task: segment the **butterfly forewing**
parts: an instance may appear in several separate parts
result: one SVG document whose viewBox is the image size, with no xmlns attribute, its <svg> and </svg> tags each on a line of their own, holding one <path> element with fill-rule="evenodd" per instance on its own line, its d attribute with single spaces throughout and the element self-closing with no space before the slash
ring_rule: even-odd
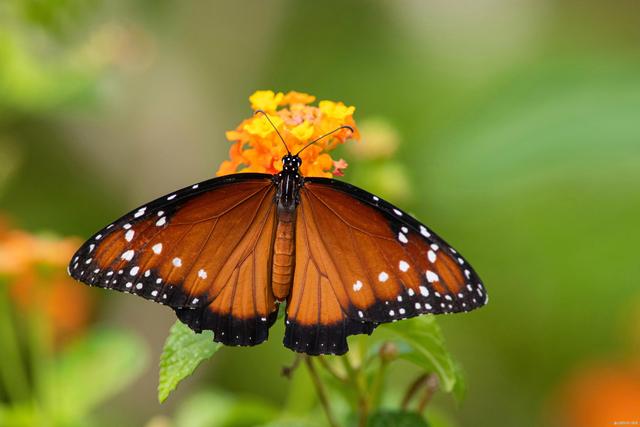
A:
<svg viewBox="0 0 640 427">
<path fill-rule="evenodd" d="M 235 345 L 253 345 L 266 340 L 269 326 L 274 322 L 277 307 L 271 290 L 269 273 L 273 230 L 275 222 L 274 187 L 271 175 L 257 174 L 239 174 L 210 180 L 169 194 L 131 212 L 97 234 L 80 248 L 70 265 L 70 272 L 73 277 L 88 284 L 136 294 L 170 306 L 175 309 L 179 318 L 197 331 L 205 329 L 213 330 L 217 341 Z"/>
<path fill-rule="evenodd" d="M 370 333 L 377 324 L 429 313 L 447 313 L 467 311 L 486 303 L 486 294 L 478 277 L 466 260 L 442 239 L 409 215 L 390 204 L 356 187 L 334 180 L 319 178 L 308 178 L 300 193 L 296 234 L 296 268 L 293 287 L 287 310 L 287 329 L 284 344 L 297 351 L 313 354 L 326 353 L 343 353 L 347 351 L 346 336 L 358 333 Z"/>
</svg>

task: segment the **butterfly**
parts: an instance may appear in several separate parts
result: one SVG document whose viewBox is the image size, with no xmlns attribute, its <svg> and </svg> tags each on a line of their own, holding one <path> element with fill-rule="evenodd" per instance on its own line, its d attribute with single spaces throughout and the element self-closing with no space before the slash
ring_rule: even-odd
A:
<svg viewBox="0 0 640 427">
<path fill-rule="evenodd" d="M 469 311 L 487 304 L 487 294 L 477 274 L 465 258 L 428 227 L 394 205 L 358 187 L 331 178 L 303 177 L 300 173 L 300 151 L 292 155 L 287 148 L 281 172 L 276 174 L 240 173 L 214 178 L 176 191 L 138 207 L 98 232 L 79 248 L 69 264 L 69 272 L 72 277 L 86 284 L 133 294 L 171 307 L 179 319 L 195 331 L 213 330 L 215 341 L 234 346 L 251 346 L 263 343 L 277 318 L 280 303 L 286 302 L 284 346 L 307 355 L 342 354 L 348 351 L 347 336 L 355 334 L 371 334 L 379 324 L 426 314 L 443 314 Z"/>
</svg>

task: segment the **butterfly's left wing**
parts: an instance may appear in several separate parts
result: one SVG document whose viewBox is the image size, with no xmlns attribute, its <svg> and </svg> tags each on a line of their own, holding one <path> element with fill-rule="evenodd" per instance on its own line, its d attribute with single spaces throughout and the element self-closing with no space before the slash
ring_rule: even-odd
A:
<svg viewBox="0 0 640 427">
<path fill-rule="evenodd" d="M 296 267 L 292 289 L 287 306 L 285 345 L 293 350 L 309 354 L 342 354 L 348 350 L 346 338 L 350 334 L 371 333 L 378 324 L 430 313 L 436 314 L 468 311 L 486 304 L 487 296 L 478 276 L 462 256 L 434 232 L 403 211 L 371 194 L 354 186 L 335 180 L 323 178 L 307 178 L 300 192 L 296 231 Z"/>
<path fill-rule="evenodd" d="M 182 321 L 198 332 L 205 329 L 214 330 L 214 340 L 230 345 L 255 345 L 267 339 L 269 328 L 276 319 L 277 307 L 270 285 L 270 263 L 275 222 L 274 187 L 271 174 L 230 174 L 182 189 L 137 208 L 97 233 L 78 250 L 69 267 L 72 277 L 87 284 L 134 294 L 171 307 Z"/>
</svg>

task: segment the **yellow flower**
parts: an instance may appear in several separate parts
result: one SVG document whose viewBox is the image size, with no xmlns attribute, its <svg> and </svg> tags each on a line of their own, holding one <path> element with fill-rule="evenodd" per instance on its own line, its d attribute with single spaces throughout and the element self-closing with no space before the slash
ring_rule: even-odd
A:
<svg viewBox="0 0 640 427">
<path fill-rule="evenodd" d="M 258 136 L 261 138 L 266 138 L 271 134 L 275 132 L 273 126 L 262 116 L 257 116 L 242 127 L 250 134 Z M 269 116 L 273 124 L 277 129 L 281 125 L 283 121 L 280 117 L 276 116 Z"/>
<path fill-rule="evenodd" d="M 310 139 L 314 132 L 314 128 L 311 123 L 307 121 L 303 121 L 300 125 L 294 127 L 291 132 L 298 140 L 302 141 L 306 141 Z"/>
<path fill-rule="evenodd" d="M 284 98 L 284 94 L 280 92 L 276 94 L 272 91 L 269 90 L 265 91 L 257 91 L 253 94 L 249 98 L 251 105 L 254 110 L 263 110 L 267 112 L 271 112 L 275 111 L 277 107 Z"/>
<path fill-rule="evenodd" d="M 355 111 L 355 107 L 352 106 L 348 107 L 341 102 L 336 103 L 331 101 L 321 101 L 319 104 L 320 111 L 329 117 L 339 120 L 344 120 L 348 116 L 352 116 Z"/>
<path fill-rule="evenodd" d="M 311 105 L 316 99 L 313 95 L 292 91 L 286 94 L 269 91 L 257 91 L 249 97 L 253 110 L 264 110 L 283 137 L 291 153 L 296 153 L 307 144 L 321 136 L 344 125 L 350 126 L 353 130 L 342 129 L 308 147 L 299 154 L 302 160 L 301 173 L 306 176 L 315 176 L 332 177 L 334 172 L 339 176 L 347 165 L 342 161 L 335 162 L 329 152 L 349 139 L 360 140 L 360 134 L 353 118 L 355 107 L 347 106 L 343 103 L 324 100 L 319 102 L 318 106 Z M 226 133 L 226 138 L 234 143 L 229 151 L 230 159 L 222 163 L 217 172 L 218 176 L 239 172 L 259 172 L 275 174 L 281 170 L 281 159 L 288 152 L 269 121 L 261 114 L 245 119 L 234 129 Z"/>
</svg>

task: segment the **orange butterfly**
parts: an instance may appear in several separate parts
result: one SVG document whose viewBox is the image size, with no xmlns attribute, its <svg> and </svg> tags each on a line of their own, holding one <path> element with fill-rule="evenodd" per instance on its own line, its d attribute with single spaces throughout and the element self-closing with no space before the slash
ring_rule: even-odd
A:
<svg viewBox="0 0 640 427">
<path fill-rule="evenodd" d="M 363 333 L 370 334 L 378 324 L 421 315 L 470 311 L 487 303 L 487 294 L 478 276 L 464 257 L 426 226 L 393 205 L 355 186 L 334 179 L 301 177 L 299 152 L 292 155 L 287 149 L 282 171 L 276 174 L 242 173 L 223 176 L 178 190 L 135 209 L 97 233 L 78 250 L 68 267 L 71 276 L 86 284 L 135 294 L 173 308 L 179 319 L 195 331 L 213 330 L 215 341 L 228 345 L 253 346 L 265 341 L 276 318 L 280 302 L 286 301 L 286 326 L 284 345 L 295 351 L 308 354 L 342 354 L 348 351 L 346 336 Z"/>
</svg>

